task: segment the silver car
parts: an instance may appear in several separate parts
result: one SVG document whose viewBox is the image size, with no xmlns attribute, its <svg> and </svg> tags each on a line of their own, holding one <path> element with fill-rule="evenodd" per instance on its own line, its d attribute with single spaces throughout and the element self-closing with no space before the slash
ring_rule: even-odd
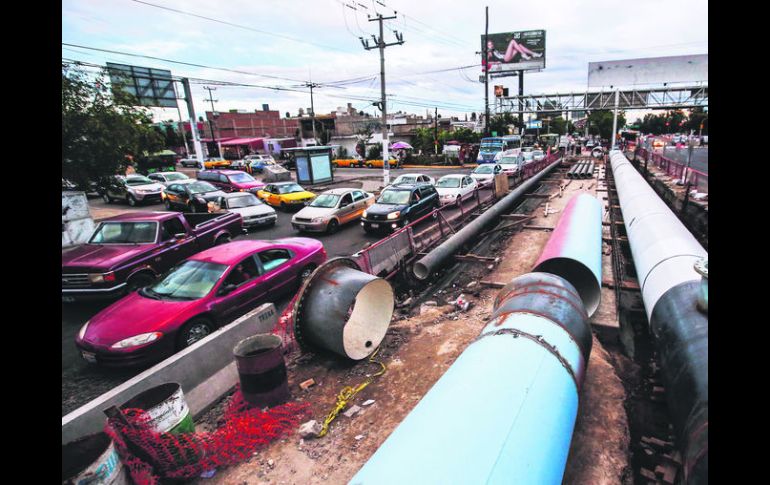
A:
<svg viewBox="0 0 770 485">
<path fill-rule="evenodd" d="M 149 179 L 162 185 L 166 187 L 171 183 L 177 183 L 188 180 L 192 180 L 188 176 L 183 173 L 179 172 L 156 172 L 148 175 Z"/>
<path fill-rule="evenodd" d="M 160 203 L 162 199 L 161 194 L 164 186 L 141 175 L 130 175 L 126 176 L 116 176 L 114 185 L 109 188 L 101 195 L 105 202 L 110 203 L 116 200 L 125 200 L 132 207 L 142 203 Z"/>
<path fill-rule="evenodd" d="M 241 214 L 243 221 L 243 226 L 248 229 L 263 226 L 270 226 L 275 224 L 277 220 L 277 215 L 275 210 L 257 198 L 254 194 L 246 192 L 234 192 L 223 195 L 221 208 L 233 212 Z"/>
<path fill-rule="evenodd" d="M 298 231 L 321 232 L 333 233 L 342 225 L 360 218 L 365 209 L 374 204 L 374 195 L 359 189 L 338 188 L 326 191 L 316 197 L 312 202 L 295 214 L 292 218 L 292 226 Z"/>
</svg>

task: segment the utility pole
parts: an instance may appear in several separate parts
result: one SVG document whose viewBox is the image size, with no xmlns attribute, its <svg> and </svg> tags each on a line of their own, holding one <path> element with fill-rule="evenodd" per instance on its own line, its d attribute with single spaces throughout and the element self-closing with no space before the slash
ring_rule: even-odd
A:
<svg viewBox="0 0 770 485">
<path fill-rule="evenodd" d="M 379 21 L 379 38 L 372 35 L 374 41 L 376 45 L 370 47 L 368 39 L 359 38 L 366 50 L 378 48 L 380 52 L 381 80 L 381 95 L 380 108 L 382 112 L 383 164 L 383 175 L 384 185 L 389 185 L 389 164 L 388 147 L 389 143 L 388 138 L 387 115 L 385 84 L 385 70 L 384 49 L 390 46 L 404 44 L 403 35 L 394 30 L 394 33 L 398 41 L 393 43 L 385 43 L 383 29 L 383 21 L 396 18 L 398 16 L 384 17 L 379 13 L 376 18 L 369 18 L 369 21 Z"/>
<path fill-rule="evenodd" d="M 438 144 L 437 123 L 437 106 L 433 109 L 435 110 L 434 115 L 434 147 L 435 153 L 437 156 L 438 152 Z"/>
<path fill-rule="evenodd" d="M 200 135 L 197 128 L 197 122 L 193 104 L 193 99 L 188 78 L 182 78 L 181 80 L 183 87 L 185 98 L 187 104 L 188 114 L 190 118 L 190 124 L 196 158 L 201 169 L 204 169 L 202 149 L 200 139 Z"/>
<path fill-rule="evenodd" d="M 311 104 L 311 113 L 312 127 L 313 137 L 315 145 L 318 145 L 318 142 L 316 134 L 315 123 L 314 102 L 313 97 L 313 88 L 319 87 L 319 84 L 310 82 L 304 84 L 310 88 Z"/>
<path fill-rule="evenodd" d="M 523 125 L 523 101 L 524 88 L 523 77 L 524 71 L 519 69 L 518 74 L 519 100 L 519 123 Z"/>
<path fill-rule="evenodd" d="M 488 6 L 485 7 L 486 13 L 485 27 L 484 46 L 483 52 L 485 69 L 485 79 L 484 83 L 485 89 L 485 124 L 484 135 L 489 137 L 489 117 L 488 88 L 489 68 L 488 43 Z"/>
<path fill-rule="evenodd" d="M 212 91 L 216 90 L 216 88 L 212 88 L 204 85 L 204 89 L 209 90 L 209 100 L 211 104 L 212 114 L 212 118 L 209 124 L 211 134 L 213 142 L 217 145 L 218 153 L 217 155 L 220 157 L 222 156 L 220 147 L 215 135 L 213 127 L 215 115 L 216 112 L 214 106 L 214 101 L 212 97 Z"/>
</svg>

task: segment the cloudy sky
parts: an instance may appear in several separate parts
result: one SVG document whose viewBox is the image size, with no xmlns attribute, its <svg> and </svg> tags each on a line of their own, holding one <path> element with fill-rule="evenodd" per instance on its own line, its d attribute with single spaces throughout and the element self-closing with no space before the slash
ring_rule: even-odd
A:
<svg viewBox="0 0 770 485">
<path fill-rule="evenodd" d="M 525 75 L 525 94 L 580 91 L 586 88 L 588 63 L 596 61 L 708 53 L 707 0 L 642 0 L 632 3 L 610 0 L 523 2 L 508 0 L 481 2 L 382 0 L 62 0 L 62 42 L 82 47 L 62 46 L 62 58 L 101 65 L 112 62 L 171 70 L 174 75 L 199 79 L 192 84 L 196 113 L 211 109 L 203 86 L 213 86 L 216 110 L 261 109 L 262 104 L 296 116 L 298 109 L 310 107 L 309 91 L 300 85 L 308 81 L 328 84 L 314 90 L 315 113 L 326 113 L 349 102 L 357 109 L 377 113 L 370 101 L 380 96 L 378 50 L 364 50 L 359 38 L 378 34 L 377 22 L 368 22 L 367 15 L 398 16 L 385 23 L 385 42 L 395 42 L 394 30 L 402 33 L 405 43 L 385 49 L 388 110 L 423 114 L 437 106 L 442 117 L 484 111 L 483 83 L 479 83 L 481 36 L 484 32 L 485 6 L 489 6 L 489 33 L 546 29 L 546 70 Z M 511 77 L 489 82 L 511 87 L 517 89 L 517 78 Z M 156 110 L 156 116 L 165 119 L 177 118 L 176 110 Z M 220 82 L 247 84 L 251 87 L 224 85 Z M 87 48 L 115 51 L 110 53 Z"/>
</svg>

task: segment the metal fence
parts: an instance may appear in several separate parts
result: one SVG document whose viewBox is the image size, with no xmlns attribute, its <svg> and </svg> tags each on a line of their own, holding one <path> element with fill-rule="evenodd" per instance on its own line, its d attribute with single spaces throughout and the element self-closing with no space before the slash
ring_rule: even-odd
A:
<svg viewBox="0 0 770 485">
<path fill-rule="evenodd" d="M 470 207 L 464 207 L 460 204 L 460 213 L 457 217 L 449 218 L 445 217 L 444 212 L 455 206 L 451 204 L 440 207 L 353 255 L 363 271 L 388 278 L 396 274 L 402 262 L 409 262 L 434 245 L 450 233 L 455 231 L 463 225 L 467 219 L 475 215 L 479 207 L 488 200 L 495 200 L 494 191 L 491 199 L 481 200 L 477 192 L 474 205 Z M 545 156 L 543 160 L 531 163 L 523 167 L 517 175 L 513 177 L 514 187 L 536 174 L 555 161 L 561 156 L 557 153 Z M 429 219 L 434 219 L 435 223 L 428 228 L 417 233 L 416 226 Z"/>
<path fill-rule="evenodd" d="M 686 163 L 679 162 L 665 157 L 660 154 L 648 151 L 647 149 L 641 148 L 637 151 L 637 156 L 659 168 L 669 176 L 676 179 L 681 179 L 685 169 L 687 172 L 687 176 L 685 182 L 696 188 L 698 192 L 708 193 L 708 174 L 692 168 L 686 168 Z"/>
</svg>

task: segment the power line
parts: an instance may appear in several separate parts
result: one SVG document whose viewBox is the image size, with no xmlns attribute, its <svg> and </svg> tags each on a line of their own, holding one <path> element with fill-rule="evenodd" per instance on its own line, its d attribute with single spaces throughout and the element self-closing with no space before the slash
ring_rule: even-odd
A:
<svg viewBox="0 0 770 485">
<path fill-rule="evenodd" d="M 130 0 L 133 2 L 189 16 L 214 22 L 251 31 L 285 39 L 300 43 L 306 44 L 347 53 L 353 52 L 352 51 L 340 49 L 336 47 L 316 43 L 272 32 L 261 30 L 227 21 L 185 11 L 151 3 L 140 0 Z"/>
</svg>

